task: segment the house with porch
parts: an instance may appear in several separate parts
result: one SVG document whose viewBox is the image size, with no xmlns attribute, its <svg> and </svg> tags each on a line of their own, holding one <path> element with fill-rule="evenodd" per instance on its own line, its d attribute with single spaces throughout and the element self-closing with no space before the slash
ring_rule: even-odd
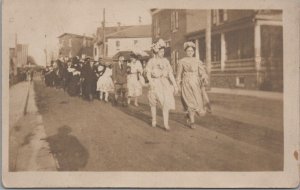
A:
<svg viewBox="0 0 300 190">
<path fill-rule="evenodd" d="M 282 14 L 282 10 L 211 10 L 211 86 L 225 88 L 239 88 L 261 90 L 283 91 L 283 47 Z M 188 40 L 194 41 L 197 47 L 196 56 L 205 63 L 206 50 L 205 35 L 207 15 L 207 10 L 152 10 L 153 25 L 152 36 L 153 39 L 160 37 L 170 42 L 169 54 L 165 55 L 170 59 L 172 65 L 175 71 L 178 60 L 184 56 L 183 43 Z M 160 31 L 164 31 L 162 36 Z M 162 26 L 159 22 L 163 22 Z M 175 56 L 171 53 L 175 52 Z M 165 18 L 160 21 L 160 18 Z"/>
</svg>

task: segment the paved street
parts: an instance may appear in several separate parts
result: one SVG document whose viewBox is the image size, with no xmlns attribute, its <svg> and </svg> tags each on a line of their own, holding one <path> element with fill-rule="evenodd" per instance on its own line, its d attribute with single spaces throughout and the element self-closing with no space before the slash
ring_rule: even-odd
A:
<svg viewBox="0 0 300 190">
<path fill-rule="evenodd" d="M 170 121 L 171 131 L 166 133 L 161 126 L 153 129 L 150 125 L 150 114 L 145 95 L 141 98 L 141 102 L 138 108 L 131 106 L 127 108 L 114 107 L 109 104 L 96 100 L 92 102 L 86 102 L 77 97 L 71 97 L 61 90 L 45 87 L 42 82 L 37 80 L 34 85 L 38 110 L 42 117 L 44 128 L 50 148 L 58 164 L 58 170 L 105 171 L 260 171 L 281 170 L 283 166 L 283 137 L 282 126 L 277 118 L 279 113 L 274 110 L 282 105 L 281 101 L 243 97 L 227 98 L 229 97 L 211 94 L 214 109 L 214 113 L 198 120 L 196 129 L 192 130 L 184 126 L 185 121 L 179 105 L 177 111 L 171 113 Z M 256 112 L 249 116 L 265 118 L 264 122 L 268 122 L 273 117 L 273 124 L 268 126 L 260 125 L 251 124 L 250 119 L 241 122 L 243 118 L 235 120 L 228 118 L 255 110 Z M 249 106 L 240 104 L 244 98 L 248 99 Z M 228 111 L 226 117 L 220 116 L 226 107 Z M 162 124 L 161 112 L 158 123 Z M 241 109 L 240 113 L 236 113 L 235 108 Z M 275 101 L 271 105 L 269 101 Z M 237 102 L 235 106 L 232 101 Z"/>
</svg>

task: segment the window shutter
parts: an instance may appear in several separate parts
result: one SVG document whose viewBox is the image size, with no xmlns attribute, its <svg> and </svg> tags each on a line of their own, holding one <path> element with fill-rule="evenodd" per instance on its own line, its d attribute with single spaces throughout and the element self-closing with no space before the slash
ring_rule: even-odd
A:
<svg viewBox="0 0 300 190">
<path fill-rule="evenodd" d="M 171 22 L 170 28 L 171 26 L 171 31 L 173 31 L 173 12 L 171 12 L 171 17 L 170 15 L 171 19 L 171 21 L 170 24 Z"/>
<path fill-rule="evenodd" d="M 217 19 L 216 15 L 217 17 L 216 12 L 216 10 L 213 10 L 213 24 L 217 24 L 217 20 L 215 19 Z"/>
<path fill-rule="evenodd" d="M 176 11 L 175 14 L 175 26 L 177 30 L 179 28 L 179 24 L 178 11 Z"/>
<path fill-rule="evenodd" d="M 227 12 L 227 10 L 224 10 L 223 13 L 224 13 L 223 17 L 224 21 L 227 21 L 228 17 Z"/>
</svg>

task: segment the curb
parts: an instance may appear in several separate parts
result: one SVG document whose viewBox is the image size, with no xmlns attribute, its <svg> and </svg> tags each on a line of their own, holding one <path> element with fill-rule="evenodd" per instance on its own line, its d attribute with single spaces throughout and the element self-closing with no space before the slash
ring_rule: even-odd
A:
<svg viewBox="0 0 300 190">
<path fill-rule="evenodd" d="M 33 135 L 30 140 L 27 147 L 25 146 L 18 146 L 17 155 L 19 161 L 16 162 L 16 167 L 17 171 L 57 171 L 59 167 L 57 161 L 54 156 L 51 152 L 50 146 L 48 142 L 44 140 L 48 137 L 45 132 L 45 128 L 43 122 L 42 116 L 38 113 L 38 109 L 36 105 L 35 98 L 35 93 L 33 87 L 33 83 L 29 81 L 28 84 L 26 99 L 24 106 L 23 113 L 23 117 L 32 117 L 31 121 L 33 122 L 32 125 L 33 128 L 32 133 Z M 22 159 L 28 152 L 29 151 L 31 156 L 27 158 L 29 163 L 25 166 Z"/>
</svg>

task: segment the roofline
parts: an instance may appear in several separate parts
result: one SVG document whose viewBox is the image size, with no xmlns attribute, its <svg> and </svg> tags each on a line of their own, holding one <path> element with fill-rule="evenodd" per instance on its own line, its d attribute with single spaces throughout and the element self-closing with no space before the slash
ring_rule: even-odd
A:
<svg viewBox="0 0 300 190">
<path fill-rule="evenodd" d="M 157 9 L 153 11 L 151 11 L 151 15 L 153 15 L 157 13 L 158 13 L 164 9 Z"/>
<path fill-rule="evenodd" d="M 113 36 L 109 37 L 109 36 L 105 38 L 108 39 L 112 39 L 125 38 L 151 38 L 152 40 L 152 36 L 151 35 L 149 36 L 142 36 L 144 37 L 138 36 L 133 36 L 119 37 Z"/>
<path fill-rule="evenodd" d="M 105 37 L 107 38 L 114 37 L 113 35 L 114 35 L 120 32 L 128 30 L 134 27 L 142 27 L 140 26 L 145 27 L 149 27 L 150 28 L 150 32 L 151 30 L 152 25 L 151 24 L 147 24 L 145 25 L 134 25 L 130 27 L 123 29 L 120 30 L 109 34 Z M 134 38 L 134 36 L 129 36 L 129 38 L 132 37 L 130 38 Z M 153 35 L 150 33 L 149 37 L 150 37 Z M 125 37 L 119 37 L 122 38 L 127 38 L 127 36 Z"/>
<path fill-rule="evenodd" d="M 70 35 L 82 38 L 85 38 L 83 37 L 93 39 L 93 37 L 81 35 L 70 33 L 64 33 L 62 34 L 56 38 L 60 38 L 65 35 Z"/>
</svg>

